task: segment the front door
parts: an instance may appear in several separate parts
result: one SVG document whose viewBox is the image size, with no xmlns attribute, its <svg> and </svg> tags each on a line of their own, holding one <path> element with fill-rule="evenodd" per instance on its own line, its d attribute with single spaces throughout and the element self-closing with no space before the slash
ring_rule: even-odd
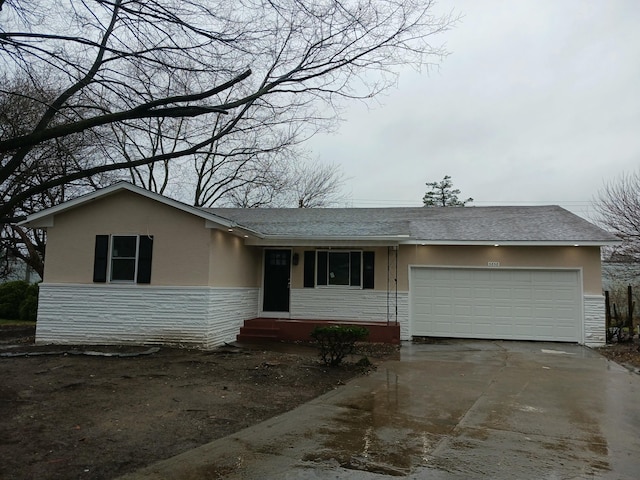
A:
<svg viewBox="0 0 640 480">
<path fill-rule="evenodd" d="M 289 312 L 290 279 L 290 270 L 291 250 L 265 250 L 263 302 L 263 310 L 269 312 Z"/>
</svg>

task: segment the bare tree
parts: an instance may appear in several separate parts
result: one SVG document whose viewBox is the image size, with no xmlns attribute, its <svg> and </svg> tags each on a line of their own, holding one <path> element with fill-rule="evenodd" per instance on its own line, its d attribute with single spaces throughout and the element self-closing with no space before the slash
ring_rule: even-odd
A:
<svg viewBox="0 0 640 480">
<path fill-rule="evenodd" d="M 248 182 L 239 188 L 230 191 L 228 195 L 221 199 L 221 203 L 240 208 L 276 207 L 318 208 L 335 206 L 345 201 L 347 197 L 343 189 L 346 178 L 338 164 L 323 164 L 318 161 L 311 161 L 298 151 L 294 156 L 266 165 L 271 171 L 265 170 L 264 182 Z"/>
<path fill-rule="evenodd" d="M 86 167 L 94 151 L 93 145 L 97 141 L 88 133 L 81 132 L 76 134 L 50 140 L 39 144 L 30 150 L 15 173 L 1 184 L 3 198 L 16 196 L 24 189 L 33 187 L 62 175 L 72 174 Z M 4 91 L 0 91 L 0 138 L 23 134 L 26 128 L 41 115 L 47 103 L 55 96 L 55 92 L 46 88 L 37 88 L 24 78 L 17 78 L 11 81 L 3 79 Z M 22 261 L 42 276 L 45 247 L 45 232 L 28 229 L 12 223 L 7 222 L 2 224 L 0 231 L 0 250 L 1 254 L 0 277 L 6 277 L 16 265 L 12 260 L 17 259 Z M 103 185 L 109 180 L 96 176 L 91 178 L 77 180 L 35 194 L 26 199 L 10 213 L 18 216 L 33 213 Z"/>
<path fill-rule="evenodd" d="M 247 119 L 275 118 L 283 122 L 296 122 L 317 128 L 334 116 L 340 99 L 369 98 L 394 84 L 396 68 L 402 65 L 426 66 L 445 51 L 429 42 L 434 36 L 450 27 L 455 20 L 451 15 L 435 16 L 430 0 L 380 0 L 375 2 L 330 0 L 210 0 L 179 2 L 172 0 L 87 0 L 82 2 L 22 2 L 15 0 L 0 3 L 0 59 L 3 71 L 10 77 L 26 76 L 35 87 L 46 72 L 47 83 L 57 94 L 45 103 L 39 117 L 25 123 L 24 132 L 4 134 L 0 139 L 0 217 L 15 216 L 21 205 L 36 196 L 79 179 L 111 171 L 132 168 L 210 152 L 213 145 L 242 127 Z M 96 139 L 106 139 L 104 154 L 72 172 L 64 171 L 38 182 L 25 181 L 23 164 L 39 145 L 78 134 L 90 134 Z M 110 147 L 112 127 L 121 132 L 145 132 L 154 127 L 152 120 L 201 120 L 200 126 L 218 124 L 218 129 L 192 128 L 187 137 L 177 136 L 172 150 L 145 148 L 135 151 L 126 135 L 119 137 L 129 155 L 124 157 Z M 5 182 L 23 186 L 9 195 Z M 15 96 L 15 92 L 0 87 L 4 93 Z"/>
<path fill-rule="evenodd" d="M 438 182 L 427 182 L 426 185 L 431 188 L 425 194 L 423 198 L 423 203 L 425 207 L 452 207 L 465 206 L 468 202 L 473 202 L 473 198 L 468 198 L 462 202 L 457 196 L 462 192 L 458 189 L 454 189 L 451 176 L 445 175 L 442 181 Z"/>
<path fill-rule="evenodd" d="M 344 190 L 345 177 L 339 165 L 335 164 L 323 164 L 318 161 L 307 161 L 294 162 L 289 173 L 286 197 L 289 199 L 288 203 L 292 203 L 299 208 L 314 208 L 336 206 L 347 199 Z"/>
<path fill-rule="evenodd" d="M 605 184 L 598 194 L 594 201 L 595 209 L 595 221 L 601 226 L 615 235 L 621 240 L 622 244 L 606 252 L 619 261 L 636 263 L 640 261 L 640 169 L 633 173 L 626 173 L 615 180 Z"/>
</svg>

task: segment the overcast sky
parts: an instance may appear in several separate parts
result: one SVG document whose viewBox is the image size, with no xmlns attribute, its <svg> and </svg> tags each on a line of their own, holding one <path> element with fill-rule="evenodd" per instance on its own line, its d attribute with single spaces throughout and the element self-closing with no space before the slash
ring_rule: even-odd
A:
<svg viewBox="0 0 640 480">
<path fill-rule="evenodd" d="M 368 109 L 356 103 L 345 112 L 343 123 L 336 134 L 316 136 L 308 145 L 322 161 L 340 163 L 345 173 L 352 206 L 419 206 L 428 181 L 437 181 L 450 174 L 465 198 L 471 196 L 476 206 L 514 204 L 559 204 L 579 214 L 589 215 L 589 204 L 603 183 L 640 167 L 640 0 L 440 0 L 435 8 L 443 13 L 453 8 L 464 16 L 456 27 L 442 36 L 450 55 L 440 63 L 439 69 L 419 74 L 408 69 L 401 74 L 397 88 L 381 99 L 382 105 Z"/>
</svg>

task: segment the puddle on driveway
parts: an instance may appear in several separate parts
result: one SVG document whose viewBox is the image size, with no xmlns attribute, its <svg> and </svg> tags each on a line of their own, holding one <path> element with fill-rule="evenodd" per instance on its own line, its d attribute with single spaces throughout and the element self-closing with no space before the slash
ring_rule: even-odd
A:
<svg viewBox="0 0 640 480">
<path fill-rule="evenodd" d="M 404 369 L 401 364 L 387 370 L 386 382 L 374 391 L 363 393 L 338 405 L 345 409 L 317 432 L 318 450 L 305 456 L 304 460 L 339 465 L 343 468 L 391 476 L 403 476 L 433 469 L 469 477 L 510 478 L 507 474 L 527 476 L 534 472 L 546 475 L 597 475 L 609 470 L 607 440 L 602 436 L 597 419 L 597 402 L 586 401 L 589 383 L 559 371 L 555 380 L 548 371 L 540 375 L 535 365 L 523 369 L 516 360 L 502 356 L 500 365 L 495 355 L 492 362 L 470 362 L 465 365 L 445 360 L 439 355 L 419 368 Z"/>
<path fill-rule="evenodd" d="M 304 460 L 325 462 L 336 461 L 344 468 L 364 471 L 393 476 L 405 476 L 412 472 L 416 466 L 428 466 L 431 453 L 443 436 L 452 432 L 463 412 L 454 418 L 443 409 L 443 415 L 419 417 L 408 414 L 406 404 L 412 393 L 409 388 L 398 383 L 398 376 L 388 371 L 386 387 L 374 392 L 370 392 L 341 405 L 347 408 L 328 425 L 318 432 L 322 437 L 322 448 L 317 452 L 307 455 Z"/>
</svg>

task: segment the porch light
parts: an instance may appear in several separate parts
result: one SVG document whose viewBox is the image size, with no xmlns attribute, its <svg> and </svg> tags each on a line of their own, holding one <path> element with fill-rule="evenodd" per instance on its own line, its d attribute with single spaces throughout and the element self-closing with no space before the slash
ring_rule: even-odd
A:
<svg viewBox="0 0 640 480">
<path fill-rule="evenodd" d="M 496 243 L 495 245 L 494 243 L 494 247 L 499 247 L 500 245 Z"/>
<path fill-rule="evenodd" d="M 228 232 L 233 232 L 233 229 L 232 228 L 228 228 Z"/>
</svg>

